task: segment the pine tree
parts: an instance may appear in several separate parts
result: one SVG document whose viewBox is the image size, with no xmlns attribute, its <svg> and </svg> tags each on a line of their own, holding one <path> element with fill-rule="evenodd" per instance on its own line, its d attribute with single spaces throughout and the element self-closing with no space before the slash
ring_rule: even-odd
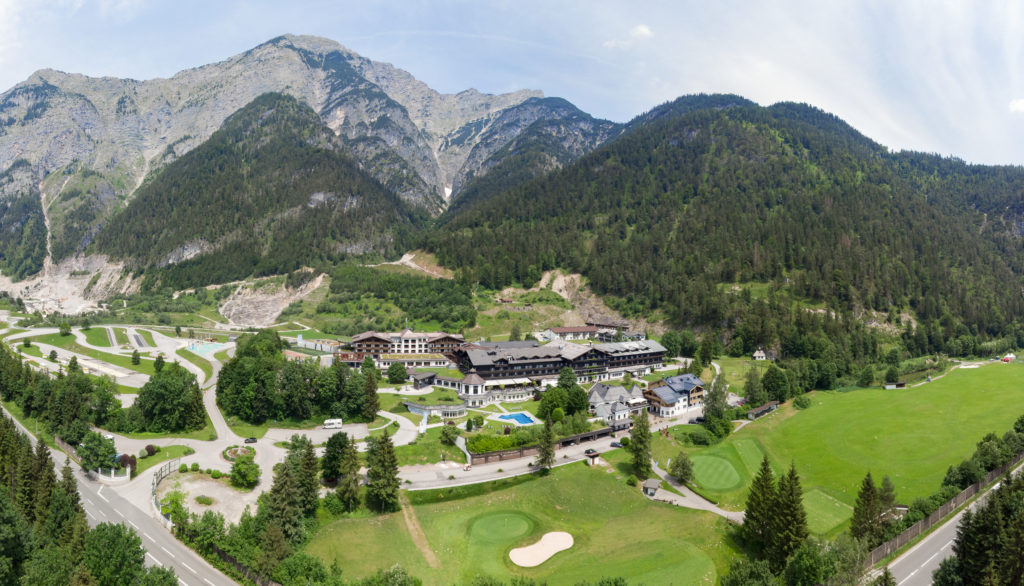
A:
<svg viewBox="0 0 1024 586">
<path fill-rule="evenodd" d="M 632 455 L 632 461 L 634 473 L 638 479 L 645 480 L 653 474 L 651 463 L 651 436 L 649 420 L 645 411 L 633 418 L 633 427 L 630 433 L 630 443 L 628 448 Z"/>
<path fill-rule="evenodd" d="M 279 466 L 268 499 L 268 523 L 277 526 L 290 543 L 297 544 L 302 541 L 304 534 L 302 500 L 301 492 L 295 473 L 295 469 L 286 462 Z"/>
<path fill-rule="evenodd" d="M 875 547 L 877 539 L 881 534 L 881 517 L 882 511 L 880 497 L 876 486 L 869 471 L 863 481 L 854 508 L 850 529 L 851 535 L 868 543 L 870 547 Z"/>
<path fill-rule="evenodd" d="M 785 566 L 789 556 L 793 554 L 807 538 L 809 534 L 806 512 L 803 505 L 803 497 L 801 485 L 795 466 L 791 466 L 788 473 L 780 478 L 778 486 L 778 498 L 771 524 L 772 528 L 772 538 L 768 545 L 768 556 L 774 570 L 781 571 Z"/>
<path fill-rule="evenodd" d="M 373 421 L 379 409 L 379 403 L 377 395 L 377 381 L 376 376 L 366 376 L 364 385 L 365 401 L 363 405 L 363 417 L 368 421 Z"/>
<path fill-rule="evenodd" d="M 778 499 L 778 491 L 773 472 L 766 455 L 762 461 L 760 468 L 752 483 L 746 504 L 744 519 L 742 530 L 746 540 L 756 547 L 763 548 L 769 543 L 773 534 L 771 522 L 774 508 Z"/>
<path fill-rule="evenodd" d="M 304 514 L 308 516 L 315 514 L 319 504 L 319 492 L 320 484 L 319 463 L 313 447 L 312 442 L 307 441 L 302 450 L 298 478 L 301 508 Z"/>
<path fill-rule="evenodd" d="M 49 510 L 51 497 L 57 482 L 53 467 L 53 463 L 49 449 L 43 441 L 37 442 L 33 471 L 33 489 L 35 500 L 33 507 L 33 518 L 37 527 L 44 525 Z"/>
<path fill-rule="evenodd" d="M 322 477 L 324 481 L 329 482 L 334 480 L 340 477 L 341 464 L 344 451 L 346 446 L 349 442 L 348 435 L 344 432 L 337 432 L 332 435 L 326 443 L 325 452 L 320 464 L 321 465 Z"/>
<path fill-rule="evenodd" d="M 368 455 L 369 468 L 368 473 L 367 502 L 371 509 L 381 512 L 392 512 L 400 509 L 399 496 L 400 482 L 398 476 L 398 467 L 393 444 L 387 432 L 371 444 L 370 449 L 373 453 Z"/>
<path fill-rule="evenodd" d="M 694 475 L 692 462 L 685 451 L 681 450 L 676 457 L 672 461 L 670 467 L 670 474 L 677 479 L 678 482 L 684 484 L 692 480 Z"/>
<path fill-rule="evenodd" d="M 139 351 L 136 349 L 132 352 L 131 359 L 131 365 L 139 365 L 141 362 L 141 356 Z"/>
<path fill-rule="evenodd" d="M 554 437 L 553 424 L 549 418 L 545 422 L 539 438 L 537 464 L 543 474 L 545 474 L 553 467 L 555 460 Z"/>
<path fill-rule="evenodd" d="M 342 447 L 339 466 L 339 479 L 336 491 L 336 495 L 346 510 L 350 512 L 356 509 L 359 504 L 359 480 L 360 460 L 354 442 L 349 441 Z"/>
<path fill-rule="evenodd" d="M 162 353 L 155 358 L 153 366 L 154 370 L 157 373 L 161 372 L 165 364 L 165 360 Z"/>
<path fill-rule="evenodd" d="M 255 561 L 256 569 L 262 576 L 269 577 L 280 562 L 291 554 L 292 548 L 283 529 L 275 523 L 269 523 L 264 532 L 260 544 L 260 550 Z"/>
<path fill-rule="evenodd" d="M 871 586 L 897 586 L 897 582 L 887 566 L 886 566 L 882 574 L 877 578 L 871 582 Z M 868 386 L 866 385 L 860 385 L 863 386 Z"/>
</svg>

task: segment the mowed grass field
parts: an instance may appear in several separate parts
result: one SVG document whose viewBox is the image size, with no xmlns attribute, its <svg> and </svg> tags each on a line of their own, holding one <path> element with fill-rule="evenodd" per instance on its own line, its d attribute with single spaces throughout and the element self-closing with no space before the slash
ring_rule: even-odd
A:
<svg viewBox="0 0 1024 586">
<path fill-rule="evenodd" d="M 606 467 L 591 468 L 578 463 L 556 468 L 548 478 L 527 477 L 506 482 L 507 487 L 488 491 L 488 485 L 451 490 L 407 493 L 430 548 L 437 556 L 441 566 L 432 569 L 410 536 L 402 513 L 378 517 L 336 520 L 322 527 L 304 549 L 329 563 L 336 559 L 350 579 L 399 563 L 426 584 L 469 583 L 477 574 L 506 580 L 517 574 L 555 585 L 618 576 L 628 577 L 631 583 L 666 584 L 714 584 L 738 554 L 735 546 L 727 537 L 728 523 L 718 516 L 650 501 L 636 488 L 628 487 L 620 471 Z M 574 546 L 535 568 L 518 568 L 507 558 L 510 549 L 534 543 L 549 531 L 567 531 L 573 535 Z"/>
<path fill-rule="evenodd" d="M 908 503 L 937 491 L 948 468 L 971 456 L 977 443 L 988 431 L 1002 435 L 1024 411 L 1024 364 L 993 364 L 971 369 L 958 369 L 933 383 L 903 390 L 866 389 L 849 392 L 816 392 L 811 395 L 812 407 L 800 412 L 788 404 L 775 413 L 742 428 L 720 444 L 705 448 L 685 447 L 694 464 L 697 489 L 729 510 L 743 510 L 749 485 L 764 454 L 768 456 L 777 474 L 795 463 L 802 480 L 810 525 L 813 532 L 830 537 L 844 528 L 851 515 L 861 480 L 869 470 L 877 480 L 888 474 L 896 487 L 898 502 Z M 674 437 L 656 436 L 653 455 L 662 467 L 683 448 Z"/>
</svg>

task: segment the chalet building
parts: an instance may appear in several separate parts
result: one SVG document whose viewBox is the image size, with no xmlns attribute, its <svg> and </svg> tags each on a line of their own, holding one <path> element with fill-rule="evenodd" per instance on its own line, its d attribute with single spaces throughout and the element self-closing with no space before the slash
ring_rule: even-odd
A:
<svg viewBox="0 0 1024 586">
<path fill-rule="evenodd" d="M 779 401 L 771 401 L 761 406 L 753 409 L 747 412 L 747 418 L 750 420 L 755 420 L 776 410 L 779 405 Z"/>
<path fill-rule="evenodd" d="M 760 348 L 753 353 L 753 360 L 758 361 L 762 361 L 767 360 L 767 353 L 762 349 Z"/>
<path fill-rule="evenodd" d="M 352 352 L 370 355 L 376 359 L 385 354 L 438 354 L 453 355 L 465 342 L 463 336 L 456 334 L 450 334 L 443 332 L 431 332 L 421 333 L 406 329 L 400 332 L 386 333 L 370 331 L 353 336 L 351 347 Z"/>
<path fill-rule="evenodd" d="M 653 341 L 599 344 L 578 344 L 570 342 L 557 342 L 546 345 L 499 346 L 467 345 L 460 354 L 459 363 L 463 371 L 475 370 L 485 380 L 527 378 L 553 383 L 563 368 L 568 367 L 575 372 L 578 382 L 602 381 L 627 372 L 635 373 L 660 366 L 664 358 L 665 348 Z"/>
<path fill-rule="evenodd" d="M 543 337 L 548 341 L 583 341 L 597 338 L 599 330 L 596 326 L 575 326 L 571 327 L 558 327 L 546 329 L 543 333 Z"/>
<path fill-rule="evenodd" d="M 615 431 L 630 428 L 632 417 L 644 413 L 648 403 L 640 387 L 634 385 L 628 390 L 622 386 L 612 386 L 602 383 L 596 383 L 591 388 L 588 398 L 590 406 L 589 410 L 591 414 L 601 418 Z"/>
<path fill-rule="evenodd" d="M 650 405 L 649 411 L 662 417 L 673 417 L 692 407 L 702 404 L 704 395 L 704 382 L 698 377 L 689 373 L 662 379 L 653 383 L 643 392 Z"/>
</svg>

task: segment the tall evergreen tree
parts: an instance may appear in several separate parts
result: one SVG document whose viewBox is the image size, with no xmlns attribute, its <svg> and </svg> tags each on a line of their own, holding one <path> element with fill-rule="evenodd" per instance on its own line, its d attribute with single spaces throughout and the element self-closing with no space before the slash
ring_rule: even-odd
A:
<svg viewBox="0 0 1024 586">
<path fill-rule="evenodd" d="M 341 471 L 342 458 L 346 447 L 349 442 L 349 438 L 345 432 L 336 432 L 327 440 L 325 448 L 325 452 L 320 464 L 321 466 L 322 478 L 326 481 L 330 482 L 340 477 Z"/>
<path fill-rule="evenodd" d="M 315 514 L 319 504 L 320 475 L 319 470 L 319 463 L 311 441 L 306 441 L 302 448 L 298 471 L 298 480 L 302 512 L 307 516 Z"/>
<path fill-rule="evenodd" d="M 376 376 L 371 375 L 365 377 L 365 385 L 364 389 L 365 395 L 365 401 L 363 405 L 363 417 L 368 421 L 372 421 L 376 416 L 379 407 L 379 403 L 377 395 L 377 381 Z"/>
<path fill-rule="evenodd" d="M 863 481 L 855 504 L 850 529 L 851 535 L 868 543 L 870 548 L 877 545 L 877 541 L 882 532 L 881 525 L 882 506 L 879 493 L 870 472 L 868 472 Z"/>
<path fill-rule="evenodd" d="M 787 560 L 807 538 L 809 534 L 806 512 L 803 503 L 803 494 L 799 478 L 795 466 L 791 465 L 789 472 L 781 477 L 778 484 L 778 498 L 772 520 L 772 538 L 768 545 L 769 560 L 774 570 L 781 571 L 786 565 Z"/>
<path fill-rule="evenodd" d="M 742 531 L 746 540 L 758 548 L 764 548 L 770 540 L 773 534 L 772 521 L 774 508 L 778 499 L 778 490 L 773 472 L 766 455 L 762 460 L 759 470 L 751 485 L 746 504 Z"/>
<path fill-rule="evenodd" d="M 367 498 L 367 504 L 373 510 L 380 512 L 392 512 L 400 509 L 399 496 L 400 482 L 398 476 L 398 467 L 393 444 L 387 432 L 374 441 L 370 447 L 368 475 Z"/>
<path fill-rule="evenodd" d="M 342 448 L 339 465 L 339 479 L 336 491 L 336 495 L 346 510 L 350 512 L 356 509 L 359 504 L 359 472 L 361 464 L 354 442 L 348 441 Z"/>
<path fill-rule="evenodd" d="M 303 499 L 295 469 L 286 462 L 279 466 L 267 501 L 268 509 L 268 526 L 272 525 L 277 527 L 291 544 L 299 544 L 304 537 L 303 512 Z"/>
<path fill-rule="evenodd" d="M 630 432 L 630 443 L 628 447 L 631 454 L 634 473 L 641 480 L 649 478 L 653 473 L 651 462 L 651 436 L 649 420 L 646 412 L 642 412 L 633 418 L 633 427 Z"/>
</svg>

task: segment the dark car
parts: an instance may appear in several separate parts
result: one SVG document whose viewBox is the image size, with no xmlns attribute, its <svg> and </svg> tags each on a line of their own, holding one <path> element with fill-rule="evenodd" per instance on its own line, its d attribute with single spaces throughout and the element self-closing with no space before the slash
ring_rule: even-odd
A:
<svg viewBox="0 0 1024 586">
<path fill-rule="evenodd" d="M 597 450 L 593 449 L 594 448 L 589 448 L 585 450 L 585 454 L 588 455 L 597 454 Z"/>
<path fill-rule="evenodd" d="M 255 443 L 257 442 L 257 438 L 253 437 L 249 437 L 244 440 L 244 443 L 249 444 Z"/>
<path fill-rule="evenodd" d="M 621 448 L 622 446 L 622 444 L 620 442 L 616 441 L 615 442 L 611 442 L 610 447 L 615 448 Z"/>
</svg>

